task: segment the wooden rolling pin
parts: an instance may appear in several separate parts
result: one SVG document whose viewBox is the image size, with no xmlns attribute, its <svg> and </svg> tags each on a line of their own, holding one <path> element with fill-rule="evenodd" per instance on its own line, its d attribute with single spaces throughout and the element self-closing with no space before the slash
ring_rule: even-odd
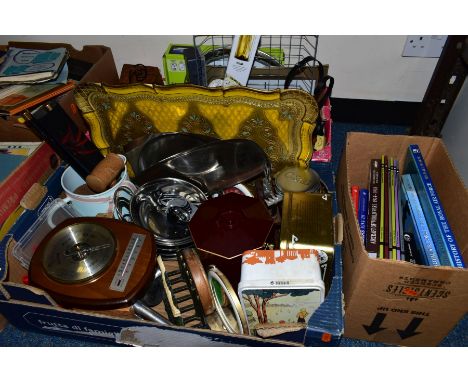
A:
<svg viewBox="0 0 468 382">
<path fill-rule="evenodd" d="M 110 186 L 115 185 L 116 180 L 126 164 L 122 157 L 116 154 L 109 153 L 104 159 L 100 161 L 92 171 L 86 178 L 86 183 L 91 190 L 97 193 L 100 193 L 104 191 Z"/>
</svg>

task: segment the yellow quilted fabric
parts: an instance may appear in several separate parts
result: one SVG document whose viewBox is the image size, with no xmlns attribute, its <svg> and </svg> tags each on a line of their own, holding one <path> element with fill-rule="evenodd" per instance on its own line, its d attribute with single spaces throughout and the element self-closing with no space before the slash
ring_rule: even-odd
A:
<svg viewBox="0 0 468 382">
<path fill-rule="evenodd" d="M 78 106 L 89 125 L 92 139 L 98 148 L 105 154 L 109 152 L 123 153 L 123 147 L 134 139 L 147 134 L 162 132 L 186 132 L 209 135 L 222 139 L 244 138 L 253 140 L 262 147 L 269 157 L 274 171 L 279 170 L 286 165 L 297 164 L 301 166 L 308 166 L 312 153 L 312 145 L 311 138 L 318 112 L 317 104 L 311 95 L 303 91 L 294 89 L 290 90 L 262 91 L 245 88 L 214 89 L 188 85 L 180 86 L 135 85 L 109 86 L 98 84 L 82 84 L 75 89 L 75 98 Z"/>
</svg>

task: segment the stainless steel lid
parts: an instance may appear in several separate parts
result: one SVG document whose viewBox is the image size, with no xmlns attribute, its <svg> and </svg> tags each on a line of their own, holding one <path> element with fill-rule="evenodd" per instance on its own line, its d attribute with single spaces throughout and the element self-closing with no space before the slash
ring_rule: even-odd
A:
<svg viewBox="0 0 468 382">
<path fill-rule="evenodd" d="M 188 224 L 201 202 L 206 200 L 205 194 L 196 186 L 189 182 L 180 179 L 172 178 L 161 178 L 147 183 L 140 187 L 130 201 L 130 212 L 132 221 L 154 233 L 157 243 L 166 246 L 180 246 L 191 242 L 191 237 Z"/>
</svg>

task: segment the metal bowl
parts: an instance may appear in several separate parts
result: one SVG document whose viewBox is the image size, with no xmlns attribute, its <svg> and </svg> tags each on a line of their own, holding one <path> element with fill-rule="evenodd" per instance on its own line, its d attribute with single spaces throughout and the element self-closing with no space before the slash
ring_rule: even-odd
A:
<svg viewBox="0 0 468 382">
<path fill-rule="evenodd" d="M 144 144 L 140 152 L 138 161 L 139 173 L 168 158 L 180 153 L 213 141 L 217 140 L 216 138 L 199 134 L 183 133 L 163 133 L 150 137 Z"/>
<path fill-rule="evenodd" d="M 124 186 L 117 189 L 114 199 L 118 217 L 123 220 L 129 220 L 136 224 L 153 232 L 157 244 L 164 247 L 182 247 L 192 242 L 188 224 L 200 204 L 207 199 L 202 190 L 195 185 L 187 181 L 175 178 L 160 178 L 144 184 L 134 193 Z M 129 194 L 130 199 L 122 197 L 123 193 Z M 129 211 L 127 215 L 123 214 L 125 209 Z"/>
</svg>

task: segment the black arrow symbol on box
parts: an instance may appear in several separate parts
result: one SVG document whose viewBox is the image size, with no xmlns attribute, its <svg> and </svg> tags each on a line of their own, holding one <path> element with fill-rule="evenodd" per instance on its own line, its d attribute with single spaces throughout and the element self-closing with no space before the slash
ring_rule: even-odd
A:
<svg viewBox="0 0 468 382">
<path fill-rule="evenodd" d="M 406 328 L 406 329 L 403 330 L 397 329 L 397 331 L 401 339 L 405 339 L 421 333 L 422 332 L 416 332 L 416 330 L 423 320 L 423 318 L 413 318 Z"/>
<path fill-rule="evenodd" d="M 381 313 L 377 313 L 372 322 L 370 326 L 368 325 L 363 325 L 363 326 L 369 335 L 371 335 L 386 329 L 381 327 L 380 326 L 386 317 L 387 314 Z"/>
</svg>

